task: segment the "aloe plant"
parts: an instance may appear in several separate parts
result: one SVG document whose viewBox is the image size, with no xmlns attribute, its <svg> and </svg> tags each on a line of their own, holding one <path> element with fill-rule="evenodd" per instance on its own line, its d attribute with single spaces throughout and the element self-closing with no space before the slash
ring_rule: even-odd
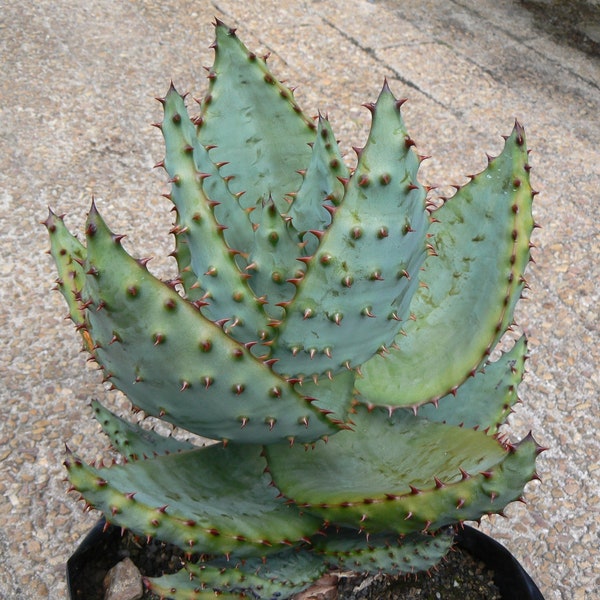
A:
<svg viewBox="0 0 600 600">
<path fill-rule="evenodd" d="M 489 356 L 512 323 L 514 307 L 526 284 L 523 276 L 530 257 L 533 197 L 524 128 L 517 122 L 502 151 L 450 199 L 436 208 L 416 176 L 421 162 L 401 117 L 401 104 L 385 82 L 376 103 L 367 105 L 373 116 L 369 136 L 353 170 L 347 169 L 327 118 L 308 119 L 299 107 L 291 90 L 276 80 L 263 59 L 248 51 L 233 30 L 216 21 L 215 59 L 198 117 L 190 118 L 184 98 L 172 85 L 163 99 L 164 117 L 160 125 L 167 149 L 162 165 L 169 177 L 176 220 L 173 229 L 178 276 L 164 283 L 149 272 L 146 261 L 130 257 L 93 204 L 87 219 L 83 245 L 51 210 L 46 223 L 59 276 L 58 287 L 68 303 L 70 315 L 107 382 L 128 396 L 132 408 L 214 441 L 201 447 L 125 421 L 94 401 L 94 414 L 123 460 L 109 467 L 88 465 L 70 452 L 66 464 L 70 482 L 87 504 L 103 512 L 108 522 L 181 547 L 190 555 L 180 572 L 146 580 L 150 589 L 168 598 L 289 598 L 333 567 L 365 572 L 407 573 L 432 568 L 452 546 L 452 525 L 502 511 L 507 504 L 522 497 L 524 487 L 535 475 L 535 460 L 540 448 L 530 435 L 514 444 L 500 428 L 514 406 L 527 352 L 524 336 L 492 362 Z"/>
</svg>

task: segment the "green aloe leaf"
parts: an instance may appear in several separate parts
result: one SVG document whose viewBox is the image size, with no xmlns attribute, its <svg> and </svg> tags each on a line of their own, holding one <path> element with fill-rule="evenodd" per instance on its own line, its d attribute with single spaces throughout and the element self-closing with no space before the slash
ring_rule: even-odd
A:
<svg viewBox="0 0 600 600">
<path fill-rule="evenodd" d="M 319 114 L 317 134 L 312 150 L 310 162 L 303 173 L 304 177 L 301 187 L 293 197 L 293 202 L 287 214 L 292 220 L 294 229 L 301 234 L 304 247 L 303 256 L 313 256 L 319 242 L 319 233 L 325 230 L 331 223 L 333 209 L 341 203 L 345 193 L 344 181 L 350 177 L 350 173 L 343 160 L 336 140 L 329 121 Z"/>
<path fill-rule="evenodd" d="M 293 548 L 286 551 L 270 555 L 264 560 L 251 558 L 243 561 L 227 560 L 223 559 L 197 563 L 187 563 L 184 569 L 174 574 L 149 579 L 149 588 L 154 593 L 167 595 L 174 598 L 201 600 L 205 598 L 252 598 L 270 600 L 289 598 L 307 587 L 327 570 L 327 566 L 321 558 L 306 550 Z"/>
<path fill-rule="evenodd" d="M 215 58 L 209 77 L 210 81 L 208 94 L 203 98 L 198 137 L 203 145 L 210 148 L 210 156 L 214 163 L 227 163 L 220 170 L 223 177 L 230 178 L 229 187 L 235 193 L 244 193 L 240 200 L 244 208 L 255 208 L 263 201 L 272 198 L 281 214 L 288 210 L 287 194 L 296 192 L 302 183 L 302 177 L 297 171 L 304 169 L 310 161 L 311 151 L 309 144 L 315 141 L 315 124 L 303 115 L 290 90 L 277 81 L 267 68 L 265 60 L 248 51 L 231 29 L 218 22 L 216 27 Z"/>
<path fill-rule="evenodd" d="M 400 113 L 400 105 L 386 84 L 372 109 L 373 115 L 372 127 L 365 147 L 360 153 L 358 165 L 348 184 L 343 201 L 336 209 L 332 224 L 324 233 L 317 251 L 308 263 L 306 275 L 297 281 L 298 289 L 292 302 L 286 307 L 287 315 L 279 327 L 272 355 L 280 360 L 274 368 L 281 373 L 321 374 L 355 367 L 372 356 L 383 345 L 391 343 L 408 313 L 409 304 L 417 286 L 419 269 L 425 257 L 425 238 L 428 222 L 424 203 L 425 193 L 423 187 L 415 181 L 420 160 L 413 149 Z"/>
<path fill-rule="evenodd" d="M 281 303 L 285 303 L 291 299 L 295 292 L 295 287 L 290 281 L 302 271 L 302 264 L 296 260 L 301 254 L 298 237 L 284 217 L 278 211 L 273 201 L 270 197 L 267 201 L 261 203 L 258 213 L 254 238 L 254 246 L 249 254 L 247 272 L 249 276 L 248 283 L 258 297 L 263 298 L 265 310 L 273 319 L 272 323 L 284 318 L 285 313 Z"/>
<path fill-rule="evenodd" d="M 508 352 L 503 353 L 498 360 L 487 364 L 472 377 L 466 380 L 458 389 L 455 394 L 450 394 L 439 400 L 438 405 L 428 404 L 419 408 L 419 416 L 434 421 L 484 430 L 490 435 L 496 434 L 500 425 L 504 423 L 518 399 L 517 388 L 523 377 L 527 346 L 526 339 L 523 335 Z"/>
<path fill-rule="evenodd" d="M 290 545 L 296 545 L 319 530 L 321 519 L 301 514 L 297 508 L 289 505 L 270 484 L 261 446 L 231 444 L 226 447 L 218 444 L 205 448 L 102 468 L 91 467 L 71 456 L 66 463 L 70 482 L 90 505 L 104 512 L 110 521 L 127 528 L 139 535 L 154 537 L 192 552 L 222 555 L 230 553 L 239 557 L 262 556 L 279 551 Z"/>
<path fill-rule="evenodd" d="M 51 245 L 50 252 L 58 271 L 57 288 L 63 296 L 69 308 L 69 316 L 77 326 L 85 322 L 84 315 L 85 311 L 81 308 L 80 295 L 85 279 L 85 271 L 83 267 L 86 256 L 86 249 L 67 229 L 62 218 L 50 210 L 48 217 L 44 223 L 48 230 Z"/>
<path fill-rule="evenodd" d="M 496 439 L 482 432 L 420 419 L 407 411 L 396 411 L 391 417 L 382 408 L 369 412 L 363 407 L 356 407 L 354 431 L 342 431 L 325 443 L 320 442 L 310 449 L 271 446 L 266 449 L 268 463 L 274 482 L 284 495 L 311 514 L 318 515 L 331 524 L 363 529 L 371 533 L 391 531 L 402 533 L 437 529 L 446 525 L 466 520 L 476 520 L 488 513 L 499 512 L 510 502 L 521 498 L 524 486 L 535 474 L 535 458 L 540 449 L 530 437 L 516 447 L 506 448 Z"/>
<path fill-rule="evenodd" d="M 394 576 L 428 570 L 440 562 L 452 546 L 454 537 L 451 529 L 441 531 L 434 535 L 419 533 L 413 533 L 403 536 L 388 534 L 375 534 L 369 535 L 345 528 L 331 528 L 324 537 L 315 537 L 316 550 L 325 554 L 329 563 L 342 570 L 363 573 L 385 573 Z"/>
<path fill-rule="evenodd" d="M 165 167 L 172 178 L 177 177 L 176 165 L 186 161 L 190 154 L 193 159 L 199 182 L 208 201 L 217 223 L 226 226 L 222 233 L 229 246 L 243 253 L 249 252 L 252 246 L 253 238 L 252 224 L 249 218 L 249 212 L 240 205 L 238 196 L 229 189 L 227 177 L 222 176 L 219 166 L 212 161 L 209 151 L 198 139 L 196 126 L 190 117 L 183 98 L 172 84 L 165 97 L 160 100 L 164 109 L 164 118 L 160 127 L 164 137 L 166 146 Z M 178 204 L 179 209 L 188 210 L 187 202 L 193 207 L 194 203 L 182 197 Z M 173 181 L 173 192 L 177 189 L 176 181 Z M 190 210 L 192 216 L 195 211 Z"/>
<path fill-rule="evenodd" d="M 422 286 L 416 294 L 410 308 L 414 318 L 404 323 L 403 334 L 396 338 L 397 347 L 383 356 L 376 356 L 362 366 L 363 378 L 357 381 L 357 388 L 367 402 L 387 406 L 416 406 L 440 398 L 459 386 L 469 375 L 477 370 L 512 322 L 514 305 L 520 296 L 524 285 L 523 275 L 530 257 L 529 239 L 533 226 L 531 210 L 532 201 L 526 143 L 522 127 L 517 123 L 501 154 L 490 161 L 486 170 L 476 176 L 433 214 L 434 220 L 429 229 L 437 254 L 427 259 L 421 279 Z"/>
<path fill-rule="evenodd" d="M 224 322 L 225 331 L 243 343 L 262 341 L 269 336 L 268 319 L 262 302 L 258 300 L 248 285 L 247 275 L 240 270 L 235 258 L 251 244 L 246 238 L 255 235 L 248 215 L 239 205 L 237 199 L 229 191 L 217 168 L 206 156 L 206 151 L 195 139 L 195 128 L 188 115 L 183 100 L 172 87 L 163 101 L 165 115 L 161 128 L 165 138 L 166 150 L 164 165 L 173 182 L 170 197 L 177 210 L 177 225 L 175 229 L 182 280 L 188 293 L 199 285 L 193 297 L 201 296 L 201 312 L 211 320 Z M 217 206 L 220 218 L 231 225 L 232 231 L 225 239 L 226 228 L 217 219 Z M 217 204 L 205 193 L 210 186 L 219 199 Z M 193 276 L 186 270 L 185 259 L 189 259 Z M 197 162 L 207 169 L 208 173 L 199 171 Z M 202 184 L 206 175 L 207 184 Z"/>
<path fill-rule="evenodd" d="M 276 375 L 268 365 L 255 358 L 247 348 L 229 337 L 218 325 L 208 320 L 191 304 L 179 296 L 177 292 L 154 277 L 144 265 L 130 257 L 93 207 L 88 218 L 86 267 L 89 272 L 85 286 L 86 319 L 87 329 L 95 347 L 94 356 L 104 369 L 106 378 L 117 388 L 124 392 L 133 404 L 148 413 L 204 437 L 264 443 L 293 439 L 311 441 L 335 432 L 339 428 L 326 418 L 322 410 L 311 405 L 311 401 L 296 391 L 291 383 Z"/>
<path fill-rule="evenodd" d="M 91 404 L 94 411 L 94 415 L 116 450 L 128 460 L 135 460 L 154 456 L 174 453 L 194 449 L 193 444 L 170 437 L 164 436 L 152 430 L 142 428 L 139 424 L 129 422 L 113 413 L 94 400 Z"/>
</svg>

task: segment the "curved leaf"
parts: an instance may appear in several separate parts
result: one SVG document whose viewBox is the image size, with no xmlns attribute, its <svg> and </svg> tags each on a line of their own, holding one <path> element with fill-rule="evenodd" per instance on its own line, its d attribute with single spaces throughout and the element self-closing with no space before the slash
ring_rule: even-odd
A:
<svg viewBox="0 0 600 600">
<path fill-rule="evenodd" d="M 226 163 L 220 171 L 223 177 L 230 178 L 229 187 L 235 193 L 242 193 L 241 202 L 245 208 L 253 208 L 271 196 L 281 214 L 287 211 L 286 195 L 298 190 L 303 180 L 297 171 L 305 168 L 310 160 L 311 151 L 309 145 L 315 138 L 315 125 L 302 112 L 295 101 L 292 92 L 276 80 L 267 67 L 265 61 L 249 51 L 235 35 L 235 31 L 217 22 L 216 29 L 215 58 L 209 78 L 210 82 L 208 94 L 203 99 L 198 138 L 205 147 L 211 147 L 210 156 L 214 163 Z"/>
<path fill-rule="evenodd" d="M 103 512 L 111 522 L 129 529 L 138 535 L 156 537 L 191 552 L 224 555 L 230 553 L 238 557 L 263 556 L 299 542 L 317 531 L 321 523 L 319 518 L 300 514 L 297 508 L 287 504 L 270 485 L 261 446 L 231 444 L 226 447 L 218 444 L 205 448 L 102 468 L 87 466 L 76 458 L 69 457 L 67 464 L 69 479 L 89 504 Z"/>
<path fill-rule="evenodd" d="M 433 213 L 435 220 L 429 229 L 438 255 L 427 258 L 421 280 L 422 286 L 415 296 L 410 308 L 415 318 L 404 325 L 404 334 L 396 338 L 397 348 L 383 356 L 376 356 L 362 366 L 364 378 L 357 380 L 357 387 L 366 403 L 389 406 L 415 406 L 438 399 L 459 386 L 483 362 L 512 321 L 514 305 L 520 296 L 524 284 L 523 275 L 530 256 L 529 240 L 533 225 L 531 210 L 532 192 L 529 182 L 526 144 L 522 127 L 517 123 L 501 154 L 490 161 L 486 170 L 476 176 L 451 199 Z"/>
<path fill-rule="evenodd" d="M 150 588 L 154 593 L 167 594 L 176 600 L 180 597 L 186 600 L 202 600 L 206 598 L 249 598 L 272 600 L 289 598 L 298 593 L 323 574 L 327 567 L 321 558 L 305 550 L 291 549 L 286 551 L 268 556 L 265 560 L 257 559 L 248 559 L 243 561 L 225 560 L 216 560 L 199 563 L 187 563 L 184 569 L 175 574 L 149 579 Z"/>
<path fill-rule="evenodd" d="M 294 390 L 293 385 L 275 374 L 268 365 L 255 358 L 247 348 L 229 337 L 219 326 L 205 318 L 194 306 L 183 299 L 171 288 L 157 279 L 141 264 L 128 255 L 93 207 L 88 218 L 87 235 L 87 278 L 84 290 L 88 330 L 95 347 L 94 356 L 104 369 L 106 378 L 127 395 L 134 406 L 194 433 L 210 438 L 266 443 L 296 438 L 300 441 L 312 441 L 337 430 L 318 408 Z"/>
<path fill-rule="evenodd" d="M 383 409 L 375 409 L 369 413 L 365 407 L 357 407 L 354 431 L 342 431 L 326 443 L 320 442 L 309 449 L 277 445 L 266 448 L 267 461 L 275 483 L 282 493 L 307 512 L 317 515 L 334 525 L 358 528 L 371 533 L 386 532 L 409 533 L 415 531 L 435 530 L 446 525 L 466 520 L 476 520 L 487 513 L 500 512 L 510 502 L 520 498 L 526 483 L 533 477 L 538 446 L 528 437 L 516 448 L 505 448 L 495 439 L 482 432 L 420 419 L 405 411 L 397 411 L 390 417 Z"/>
<path fill-rule="evenodd" d="M 416 533 L 401 536 L 386 534 L 377 534 L 369 535 L 345 528 L 328 530 L 323 538 L 315 538 L 316 549 L 326 555 L 328 561 L 343 570 L 361 573 L 385 573 L 394 576 L 428 570 L 438 564 L 452 547 L 454 536 L 451 530 L 439 532 L 435 535 Z"/>
<path fill-rule="evenodd" d="M 518 399 L 517 388 L 521 381 L 524 373 L 525 356 L 527 348 L 526 340 L 523 335 L 508 352 L 504 353 L 497 361 L 487 364 L 471 378 L 467 379 L 458 389 L 455 394 L 450 394 L 440 399 L 438 405 L 428 404 L 419 408 L 419 416 L 428 420 L 484 430 L 490 435 L 496 434 L 500 425 L 504 423 Z"/>
<path fill-rule="evenodd" d="M 86 248 L 67 229 L 62 218 L 49 210 L 49 214 L 44 224 L 48 231 L 51 245 L 50 252 L 57 268 L 58 275 L 57 288 L 63 296 L 69 308 L 69 316 L 76 325 L 84 324 L 84 312 L 81 308 L 80 295 L 85 279 L 85 273 L 83 267 L 86 256 Z"/>
<path fill-rule="evenodd" d="M 373 121 L 367 144 L 361 152 L 357 168 L 348 183 L 343 201 L 336 209 L 332 223 L 324 233 L 317 251 L 308 264 L 305 276 L 299 279 L 296 296 L 286 307 L 286 317 L 279 327 L 273 349 L 273 357 L 280 359 L 275 368 L 279 373 L 311 375 L 355 367 L 371 357 L 383 345 L 391 343 L 408 313 L 409 304 L 417 285 L 419 269 L 425 257 L 425 237 L 428 222 L 424 203 L 425 191 L 415 180 L 420 160 L 413 150 L 400 113 L 400 104 L 385 84 L 373 109 Z"/>
<path fill-rule="evenodd" d="M 151 457 L 155 455 L 161 455 L 190 450 L 196 448 L 193 444 L 170 437 L 163 436 L 153 430 L 144 429 L 138 424 L 129 422 L 116 415 L 104 407 L 97 401 L 91 401 L 95 417 L 110 440 L 113 447 L 128 460 L 134 460 Z"/>
</svg>

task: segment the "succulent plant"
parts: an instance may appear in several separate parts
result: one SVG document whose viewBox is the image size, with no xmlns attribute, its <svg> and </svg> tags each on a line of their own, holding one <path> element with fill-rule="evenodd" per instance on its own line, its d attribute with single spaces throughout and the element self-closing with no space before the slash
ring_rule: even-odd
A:
<svg viewBox="0 0 600 600">
<path fill-rule="evenodd" d="M 198 118 L 190 118 L 185 101 L 172 84 L 162 102 L 166 156 L 160 164 L 168 173 L 176 219 L 173 229 L 178 277 L 161 282 L 147 269 L 147 261 L 130 257 L 92 203 L 82 245 L 52 210 L 46 220 L 59 286 L 86 347 L 112 387 L 125 392 L 134 409 L 214 441 L 203 446 L 167 436 L 118 416 L 94 401 L 94 413 L 122 459 L 111 466 L 89 465 L 69 452 L 66 464 L 72 488 L 111 522 L 142 536 L 176 544 L 190 557 L 179 572 L 147 580 L 148 588 L 167 598 L 288 598 L 333 567 L 368 572 L 407 573 L 432 568 L 452 546 L 454 525 L 502 511 L 507 504 L 522 497 L 524 487 L 535 475 L 535 460 L 540 448 L 530 435 L 513 444 L 501 428 L 515 403 L 526 357 L 525 337 L 490 357 L 513 322 L 513 309 L 526 284 L 523 275 L 530 258 L 533 198 L 524 130 L 517 122 L 502 151 L 452 197 L 437 207 L 416 177 L 421 161 L 402 119 L 401 106 L 386 82 L 375 104 L 366 105 L 372 114 L 371 131 L 352 171 L 345 164 L 327 118 L 306 118 L 290 89 L 278 82 L 260 57 L 248 51 L 233 31 L 217 20 L 214 62 Z"/>
</svg>

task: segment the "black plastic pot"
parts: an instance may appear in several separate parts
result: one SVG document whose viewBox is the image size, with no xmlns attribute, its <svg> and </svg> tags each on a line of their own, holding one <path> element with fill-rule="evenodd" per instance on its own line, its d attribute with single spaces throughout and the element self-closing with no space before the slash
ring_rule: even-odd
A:
<svg viewBox="0 0 600 600">
<path fill-rule="evenodd" d="M 458 547 L 467 552 L 483 563 L 494 572 L 494 582 L 500 590 L 503 599 L 510 600 L 544 600 L 543 595 L 529 575 L 511 553 L 501 544 L 480 531 L 468 526 L 466 526 L 456 534 L 455 539 Z"/>
<path fill-rule="evenodd" d="M 458 548 L 469 553 L 495 573 L 494 582 L 500 590 L 504 600 L 544 600 L 540 590 L 520 564 L 506 548 L 485 534 L 466 525 L 455 537 Z M 67 563 L 67 586 L 70 600 L 87 600 L 80 590 L 82 582 L 90 580 L 93 576 L 92 572 L 88 567 L 93 557 L 96 563 L 100 562 L 105 573 L 123 558 L 119 553 L 120 529 L 113 526 L 104 531 L 104 520 L 100 520 L 84 539 Z"/>
</svg>

